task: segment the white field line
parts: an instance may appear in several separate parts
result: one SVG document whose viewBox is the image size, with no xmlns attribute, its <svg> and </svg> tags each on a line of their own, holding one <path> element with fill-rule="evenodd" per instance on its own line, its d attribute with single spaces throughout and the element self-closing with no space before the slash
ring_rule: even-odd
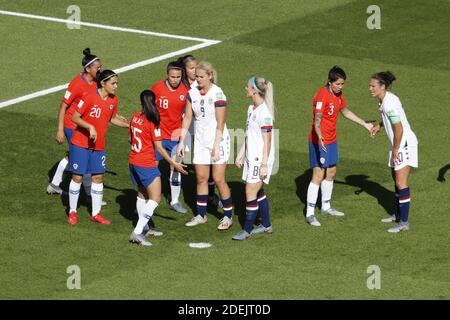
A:
<svg viewBox="0 0 450 320">
<path fill-rule="evenodd" d="M 221 41 L 189 37 L 167 34 L 118 27 L 82 22 L 78 22 L 77 24 L 98 28 L 149 35 L 154 36 L 179 39 L 195 41 L 200 41 L 201 43 L 182 49 L 145 60 L 128 65 L 114 70 L 114 72 L 121 73 L 139 68 L 151 64 L 176 56 L 220 43 Z M 12 105 L 39 97 L 54 93 L 65 89 L 68 87 L 68 83 L 50 88 L 5 101 L 0 102 L 0 109 Z M 16 16 L 55 22 L 69 23 L 74 23 L 73 21 L 69 20 L 48 17 L 25 14 L 14 12 L 0 10 L 0 14 Z"/>
</svg>

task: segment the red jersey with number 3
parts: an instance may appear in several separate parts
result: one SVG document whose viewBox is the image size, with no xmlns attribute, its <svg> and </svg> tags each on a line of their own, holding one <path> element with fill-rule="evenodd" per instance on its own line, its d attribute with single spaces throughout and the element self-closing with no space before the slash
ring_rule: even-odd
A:
<svg viewBox="0 0 450 320">
<path fill-rule="evenodd" d="M 325 86 L 316 93 L 313 102 L 313 114 L 312 125 L 309 137 L 309 141 L 319 145 L 319 140 L 314 128 L 314 118 L 315 114 L 320 113 L 323 115 L 320 126 L 322 135 L 325 144 L 330 144 L 336 141 L 337 138 L 336 133 L 336 128 L 339 112 L 347 107 L 342 91 L 337 97 L 331 92 L 329 86 Z"/>
<path fill-rule="evenodd" d="M 96 150 L 105 150 L 106 144 L 106 134 L 110 120 L 114 117 L 118 110 L 118 98 L 113 95 L 107 97 L 104 101 L 99 93 L 97 89 L 96 92 L 85 95 L 80 100 L 75 110 L 80 114 L 82 119 L 95 127 L 97 134 L 97 138 L 95 144 L 90 137 L 89 130 L 81 127 L 77 126 L 71 140 L 73 144 L 79 147 Z"/>
<path fill-rule="evenodd" d="M 184 108 L 186 104 L 186 99 L 189 89 L 181 82 L 178 88 L 173 92 L 165 80 L 161 80 L 150 89 L 155 93 L 156 101 L 160 115 L 160 127 L 162 135 L 162 139 L 167 140 L 178 140 L 180 135 L 180 130 L 182 126 L 182 117 Z"/>
<path fill-rule="evenodd" d="M 86 94 L 91 93 L 95 93 L 97 86 L 96 82 L 94 81 L 90 84 L 86 81 L 84 73 L 80 73 L 82 74 L 76 76 L 70 83 L 64 95 L 63 100 L 68 106 L 65 113 L 64 120 L 64 128 L 75 129 L 76 125 L 72 120 L 73 112 L 77 106 L 81 98 Z"/>
<path fill-rule="evenodd" d="M 160 129 L 155 126 L 153 122 L 149 121 L 143 112 L 137 112 L 130 118 L 130 124 L 129 131 L 131 138 L 131 152 L 129 158 L 129 163 L 136 166 L 145 167 L 157 167 L 157 164 L 155 154 L 154 141 L 159 141 L 162 139 Z"/>
</svg>

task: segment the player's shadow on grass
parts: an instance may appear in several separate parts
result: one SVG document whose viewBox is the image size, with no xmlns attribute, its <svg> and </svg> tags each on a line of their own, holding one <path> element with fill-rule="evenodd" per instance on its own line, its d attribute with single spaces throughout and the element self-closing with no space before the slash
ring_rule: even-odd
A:
<svg viewBox="0 0 450 320">
<path fill-rule="evenodd" d="M 350 175 L 345 177 L 345 181 L 334 180 L 336 184 L 344 184 L 359 188 L 354 193 L 355 195 L 359 195 L 364 192 L 377 199 L 378 204 L 382 206 L 386 213 L 390 215 L 395 215 L 395 193 L 392 191 L 387 189 L 378 183 L 368 180 L 370 177 L 366 175 Z"/>
<path fill-rule="evenodd" d="M 446 181 L 445 176 L 446 172 L 450 169 L 450 163 L 446 165 L 439 169 L 437 180 L 437 181 L 441 182 L 445 182 Z"/>
<path fill-rule="evenodd" d="M 299 176 L 295 179 L 296 187 L 296 194 L 297 196 L 304 205 L 303 211 L 303 215 L 306 216 L 307 197 L 307 193 L 308 187 L 312 177 L 312 169 L 306 169 L 303 174 Z"/>
<path fill-rule="evenodd" d="M 227 183 L 230 187 L 234 210 L 233 215 L 238 218 L 238 221 L 243 229 L 243 225 L 244 227 L 246 216 L 246 202 L 245 187 L 245 183 L 238 181 L 232 181 Z M 220 219 L 224 216 L 220 213 Z"/>
</svg>

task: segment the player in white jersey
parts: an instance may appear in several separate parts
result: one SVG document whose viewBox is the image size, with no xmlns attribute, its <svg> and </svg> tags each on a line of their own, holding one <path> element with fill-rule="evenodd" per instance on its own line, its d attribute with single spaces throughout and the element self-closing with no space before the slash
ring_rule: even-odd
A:
<svg viewBox="0 0 450 320">
<path fill-rule="evenodd" d="M 408 180 L 412 166 L 418 168 L 418 142 L 416 137 L 410 126 L 399 98 L 388 90 L 389 87 L 396 78 L 390 71 L 373 74 L 369 84 L 369 89 L 371 94 L 378 99 L 379 110 L 381 114 L 382 121 L 375 125 L 371 131 L 373 137 L 378 133 L 381 127 L 385 128 L 390 143 L 388 164 L 391 168 L 392 174 L 395 184 L 397 209 L 395 215 L 381 220 L 384 222 L 397 222 L 394 226 L 387 231 L 391 233 L 397 233 L 403 231 L 408 231 L 410 228 L 408 220 L 410 203 L 410 192 Z"/>
<path fill-rule="evenodd" d="M 198 84 L 196 80 L 195 70 L 198 63 L 197 59 L 191 55 L 185 55 L 177 60 L 183 64 L 183 73 L 182 80 L 187 87 L 192 89 L 198 87 Z M 214 181 L 212 177 L 212 166 L 211 168 L 210 177 L 208 181 L 208 206 L 216 208 L 224 208 L 219 198 L 215 192 L 215 185 Z M 188 152 L 193 150 L 194 130 L 194 121 L 192 121 L 188 131 L 191 137 L 185 139 L 185 151 Z M 192 162 L 192 157 L 190 159 Z"/>
<path fill-rule="evenodd" d="M 196 68 L 196 78 L 198 86 L 189 91 L 179 144 L 177 150 L 178 155 L 184 157 L 185 147 L 184 141 L 193 117 L 195 125 L 194 154 L 193 162 L 195 167 L 197 183 L 197 215 L 185 225 L 192 226 L 207 223 L 206 211 L 208 199 L 208 181 L 210 174 L 210 167 L 213 167 L 212 171 L 213 179 L 219 190 L 224 212 L 224 218 L 220 220 L 218 230 L 224 230 L 229 229 L 232 224 L 232 202 L 230 190 L 225 179 L 225 172 L 230 153 L 230 138 L 225 121 L 226 117 L 226 97 L 221 88 L 216 85 L 217 79 L 217 73 L 209 62 L 199 62 Z"/>
<path fill-rule="evenodd" d="M 237 167 L 244 167 L 242 179 L 246 181 L 246 218 L 244 229 L 234 236 L 232 240 L 246 240 L 251 234 L 266 233 L 271 233 L 273 232 L 270 220 L 268 199 L 264 193 L 263 184 L 268 184 L 272 170 L 274 159 L 274 134 L 272 133 L 274 117 L 273 88 L 270 82 L 261 77 L 252 77 L 248 82 L 246 88 L 247 96 L 252 99 L 252 104 L 248 107 L 247 116 L 246 140 L 239 152 L 235 162 Z M 259 211 L 261 215 L 261 224 L 253 230 L 253 226 L 258 212 Z"/>
</svg>

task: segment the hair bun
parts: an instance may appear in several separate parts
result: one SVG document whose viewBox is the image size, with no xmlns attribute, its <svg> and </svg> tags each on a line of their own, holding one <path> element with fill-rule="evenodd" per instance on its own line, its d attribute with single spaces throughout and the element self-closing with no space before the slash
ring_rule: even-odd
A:
<svg viewBox="0 0 450 320">
<path fill-rule="evenodd" d="M 90 48 L 85 48 L 83 51 L 83 55 L 86 56 L 92 55 L 91 54 Z"/>
</svg>

